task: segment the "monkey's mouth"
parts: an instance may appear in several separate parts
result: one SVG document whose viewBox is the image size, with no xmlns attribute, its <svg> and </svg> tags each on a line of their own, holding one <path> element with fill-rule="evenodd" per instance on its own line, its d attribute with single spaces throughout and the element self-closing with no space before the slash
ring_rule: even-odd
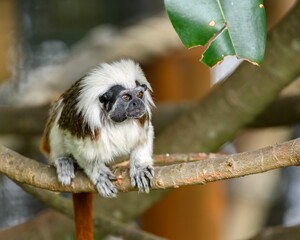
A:
<svg viewBox="0 0 300 240">
<path fill-rule="evenodd" d="M 126 115 L 128 119 L 129 118 L 134 119 L 138 119 L 142 117 L 143 117 L 146 112 L 145 109 L 135 109 L 131 111 L 127 111 Z"/>
</svg>

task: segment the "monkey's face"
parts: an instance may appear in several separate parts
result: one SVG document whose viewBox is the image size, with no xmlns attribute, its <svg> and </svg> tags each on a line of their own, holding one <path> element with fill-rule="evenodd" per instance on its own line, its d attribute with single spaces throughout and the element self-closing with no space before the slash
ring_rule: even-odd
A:
<svg viewBox="0 0 300 240">
<path fill-rule="evenodd" d="M 143 84 L 141 85 L 136 81 L 137 86 L 132 89 L 126 89 L 120 85 L 116 85 L 112 87 L 104 94 L 100 98 L 100 102 L 103 103 L 104 109 L 108 114 L 108 117 L 115 122 L 122 122 L 128 119 L 137 119 L 142 117 L 146 113 L 145 98 L 145 91 L 147 91 L 147 86 Z"/>
</svg>

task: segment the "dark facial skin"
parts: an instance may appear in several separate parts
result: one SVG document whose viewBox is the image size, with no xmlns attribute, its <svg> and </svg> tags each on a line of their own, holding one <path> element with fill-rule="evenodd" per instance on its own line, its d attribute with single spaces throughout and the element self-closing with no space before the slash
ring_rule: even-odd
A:
<svg viewBox="0 0 300 240">
<path fill-rule="evenodd" d="M 115 122 L 122 122 L 128 119 L 136 119 L 140 118 L 145 114 L 146 110 L 144 100 L 144 94 L 147 89 L 147 86 L 143 84 L 143 86 L 136 81 L 137 86 L 132 89 L 126 89 L 120 85 L 116 85 L 112 87 L 104 94 L 99 98 L 101 103 L 103 103 L 104 108 L 107 112 L 109 117 Z"/>
</svg>

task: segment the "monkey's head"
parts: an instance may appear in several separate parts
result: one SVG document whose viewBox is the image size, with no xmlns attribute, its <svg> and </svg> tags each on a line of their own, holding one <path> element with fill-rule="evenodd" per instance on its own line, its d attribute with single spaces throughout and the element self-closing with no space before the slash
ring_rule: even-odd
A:
<svg viewBox="0 0 300 240">
<path fill-rule="evenodd" d="M 139 65 L 133 61 L 128 59 L 110 63 L 112 64 L 103 64 L 96 68 L 92 72 L 82 79 L 80 86 L 80 93 L 78 98 L 77 111 L 81 113 L 92 129 L 99 128 L 104 124 L 104 121 L 112 121 L 118 123 L 126 121 L 124 120 L 142 118 L 146 113 L 150 118 L 151 114 L 151 108 L 154 104 L 150 93 L 152 91 L 151 87 Z"/>
<path fill-rule="evenodd" d="M 129 89 L 127 89 L 120 85 L 115 85 L 110 88 L 105 94 L 101 95 L 99 99 L 102 104 L 103 102 L 104 109 L 108 114 L 111 120 L 115 122 L 122 122 L 127 119 L 137 119 L 143 117 L 146 112 L 145 97 L 145 91 L 147 91 L 147 87 L 146 84 L 140 84 L 136 79 L 136 87 Z"/>
</svg>

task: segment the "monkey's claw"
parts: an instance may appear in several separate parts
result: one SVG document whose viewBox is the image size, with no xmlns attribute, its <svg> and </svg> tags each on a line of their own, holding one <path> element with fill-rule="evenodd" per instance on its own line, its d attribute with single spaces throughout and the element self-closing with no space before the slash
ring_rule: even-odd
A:
<svg viewBox="0 0 300 240">
<path fill-rule="evenodd" d="M 116 178 L 111 171 L 107 168 L 100 171 L 98 177 L 96 185 L 95 183 L 98 193 L 104 197 L 110 198 L 118 196 L 117 195 L 118 191 L 117 189 L 112 182 L 116 180 Z"/>
<path fill-rule="evenodd" d="M 135 166 L 131 166 L 130 171 L 131 185 L 138 188 L 139 192 L 144 192 L 149 193 L 153 177 L 154 177 L 154 170 L 152 166 L 140 167 Z"/>
<path fill-rule="evenodd" d="M 63 185 L 69 185 L 71 184 L 71 180 L 75 177 L 74 170 L 74 163 L 72 158 L 70 157 L 60 157 L 55 160 L 54 164 L 56 168 L 58 179 L 59 182 Z"/>
</svg>

